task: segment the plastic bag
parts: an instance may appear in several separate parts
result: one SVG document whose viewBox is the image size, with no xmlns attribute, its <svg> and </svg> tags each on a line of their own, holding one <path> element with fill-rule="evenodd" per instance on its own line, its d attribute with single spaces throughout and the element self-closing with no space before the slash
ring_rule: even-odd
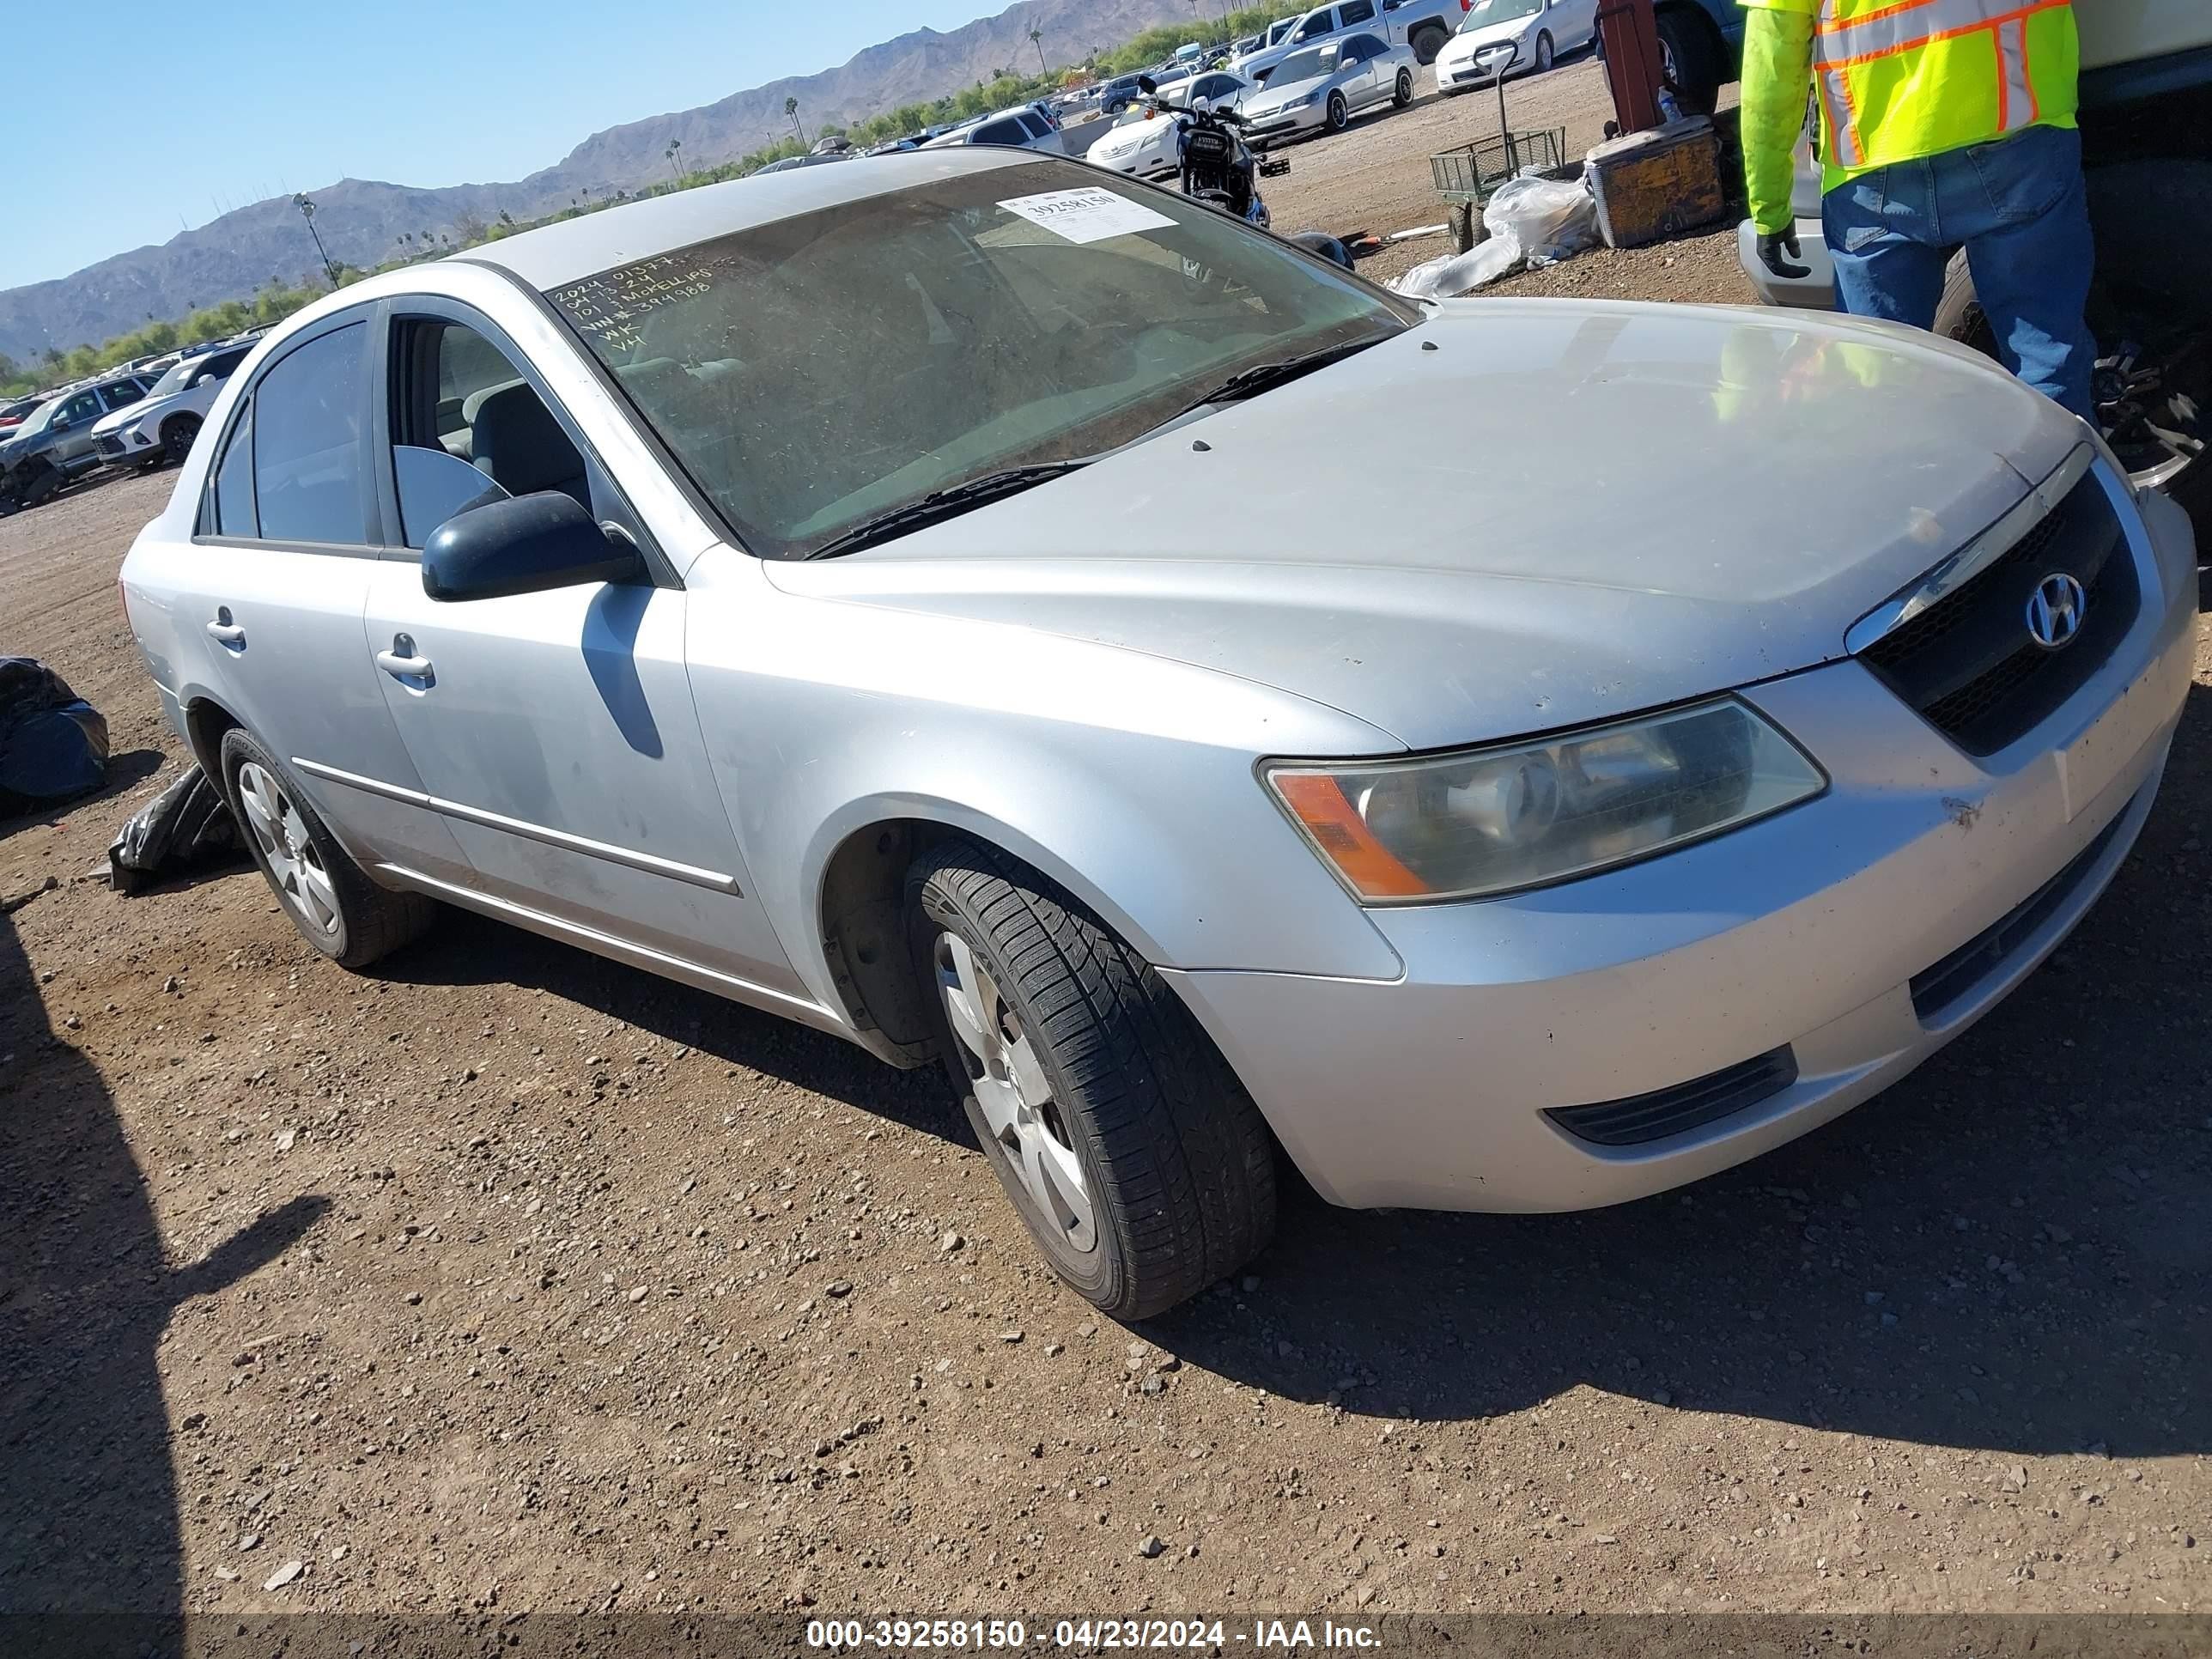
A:
<svg viewBox="0 0 2212 1659">
<path fill-rule="evenodd" d="M 1495 191 L 1483 211 L 1484 224 L 1493 236 L 1510 235 L 1517 239 L 1532 268 L 1549 265 L 1597 244 L 1600 239 L 1595 204 L 1585 184 L 1578 180 L 1563 182 L 1536 177 L 1521 177 L 1508 181 Z"/>
<path fill-rule="evenodd" d="M 1416 299 L 1456 297 L 1471 292 L 1511 272 L 1522 261 L 1522 246 L 1511 234 L 1493 235 L 1465 254 L 1447 255 L 1415 266 L 1392 285 L 1394 292 Z"/>
<path fill-rule="evenodd" d="M 105 719 L 46 665 L 29 658 L 0 656 L 0 817 L 9 817 L 57 804 L 97 789 L 105 782 L 109 738 Z"/>
<path fill-rule="evenodd" d="M 113 890 L 128 896 L 203 866 L 236 862 L 242 855 L 243 845 L 235 818 L 215 783 L 195 765 L 126 823 L 108 850 Z"/>
</svg>

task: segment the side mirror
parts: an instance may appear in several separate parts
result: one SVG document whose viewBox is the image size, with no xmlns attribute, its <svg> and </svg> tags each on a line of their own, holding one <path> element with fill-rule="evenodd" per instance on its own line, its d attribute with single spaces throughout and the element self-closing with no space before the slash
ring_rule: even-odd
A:
<svg viewBox="0 0 2212 1659">
<path fill-rule="evenodd" d="M 1148 75 L 1140 75 L 1138 78 L 1137 85 L 1139 91 L 1148 95 L 1157 93 L 1158 84 L 1154 78 Z"/>
<path fill-rule="evenodd" d="M 543 492 L 479 506 L 441 525 L 429 537 L 421 561 L 423 590 L 432 600 L 458 602 L 513 596 L 585 585 L 640 581 L 647 576 L 643 557 L 635 548 L 604 530 L 584 507 L 564 493 Z"/>
</svg>

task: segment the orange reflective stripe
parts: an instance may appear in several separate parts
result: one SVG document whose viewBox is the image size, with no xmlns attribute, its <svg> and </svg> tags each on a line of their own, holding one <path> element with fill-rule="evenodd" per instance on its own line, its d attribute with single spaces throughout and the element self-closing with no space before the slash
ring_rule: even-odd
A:
<svg viewBox="0 0 2212 1659">
<path fill-rule="evenodd" d="M 1848 168 L 1863 165 L 1864 155 L 1852 116 L 1848 90 L 1842 70 L 1823 70 L 1817 77 L 1836 164 Z"/>
<path fill-rule="evenodd" d="M 2066 7 L 2072 0 L 2033 0 L 2027 5 L 2013 5 L 1997 15 L 1949 24 L 1948 18 L 1966 11 L 1984 9 L 1996 0 L 1929 0 L 1929 3 L 1911 8 L 1915 13 L 1941 9 L 1942 17 L 1948 26 L 1927 33 L 1903 33 L 1911 27 L 1901 22 L 1893 25 L 1900 37 L 1867 50 L 1857 49 L 1874 36 L 1858 37 L 1850 33 L 1858 27 L 1856 21 L 1815 37 L 1815 60 L 1822 69 L 1840 70 L 1890 57 L 1940 41 L 1979 32 L 2000 33 L 2003 25 L 2021 21 L 2039 12 Z M 1899 12 L 1883 14 L 1884 20 L 1897 18 Z"/>
</svg>

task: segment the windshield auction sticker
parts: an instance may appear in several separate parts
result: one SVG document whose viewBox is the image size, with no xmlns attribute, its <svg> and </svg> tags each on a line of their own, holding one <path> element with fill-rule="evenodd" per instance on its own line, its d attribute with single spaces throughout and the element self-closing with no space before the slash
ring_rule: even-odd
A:
<svg viewBox="0 0 2212 1659">
<path fill-rule="evenodd" d="M 1174 221 L 1113 191 L 1101 187 L 1091 186 L 1040 193 L 1000 202 L 1000 207 L 1078 244 L 1087 244 L 1131 233 L 1173 227 Z"/>
</svg>

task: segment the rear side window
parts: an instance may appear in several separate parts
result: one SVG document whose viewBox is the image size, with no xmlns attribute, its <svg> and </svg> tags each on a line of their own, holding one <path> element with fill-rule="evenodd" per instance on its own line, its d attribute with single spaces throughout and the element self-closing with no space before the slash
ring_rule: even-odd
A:
<svg viewBox="0 0 2212 1659">
<path fill-rule="evenodd" d="M 1372 0 L 1347 0 L 1339 9 L 1339 15 L 1342 26 L 1347 27 L 1372 21 L 1376 15 L 1376 8 Z"/>
<path fill-rule="evenodd" d="M 140 400 L 144 397 L 145 387 L 135 380 L 125 380 L 105 388 L 106 401 L 111 410 L 120 408 Z"/>
<path fill-rule="evenodd" d="M 258 534 L 252 494 L 252 410 L 249 404 L 234 426 L 215 479 L 215 533 L 226 537 L 252 538 Z"/>
<path fill-rule="evenodd" d="M 282 359 L 262 377 L 255 390 L 254 479 L 261 536 L 266 539 L 333 544 L 361 544 L 368 539 L 362 491 L 364 403 L 362 362 L 367 325 L 355 323 L 310 341 Z"/>
</svg>

